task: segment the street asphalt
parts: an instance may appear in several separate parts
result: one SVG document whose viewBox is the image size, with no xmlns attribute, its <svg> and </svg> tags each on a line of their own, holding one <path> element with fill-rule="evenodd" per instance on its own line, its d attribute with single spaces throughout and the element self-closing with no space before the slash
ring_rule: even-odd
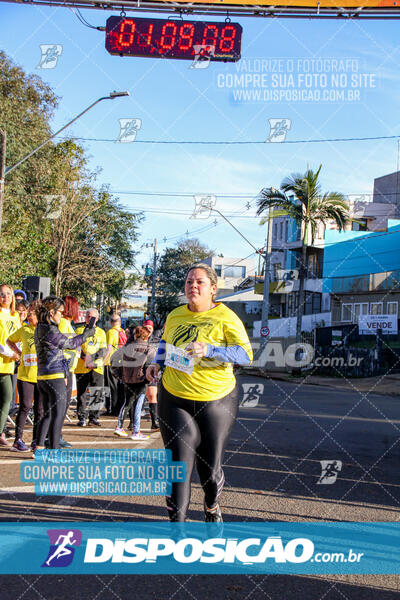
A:
<svg viewBox="0 0 400 600">
<path fill-rule="evenodd" d="M 301 380 L 268 378 L 245 374 L 238 378 L 242 406 L 225 455 L 224 468 L 227 481 L 221 504 L 225 521 L 310 521 L 314 522 L 377 521 L 399 521 L 400 489 L 398 472 L 400 461 L 400 422 L 399 399 L 394 395 L 379 394 L 377 385 L 370 391 L 335 386 Z M 317 600 L 389 600 L 399 597 L 400 580 L 398 575 L 322 575 L 318 576 L 268 575 L 207 576 L 193 574 L 189 576 L 72 576 L 0 576 L 0 600 L 76 600 L 114 600 L 134 597 L 158 600 L 200 600 L 210 596 L 214 599 Z M 32 487 L 20 481 L 19 472 L 21 461 L 30 460 L 27 456 L 0 449 L 0 521 L 119 521 L 164 520 L 166 516 L 163 499 L 155 496 L 78 498 L 35 496 Z M 64 437 L 72 442 L 75 448 L 132 448 L 132 441 L 114 437 L 115 419 L 102 417 L 102 428 L 77 428 L 75 419 L 64 427 Z M 188 519 L 202 521 L 202 492 L 196 476 L 192 488 L 192 499 Z M 318 483 L 323 477 L 321 461 L 336 463 L 337 479 L 329 486 Z M 162 448 L 160 433 L 149 433 L 150 439 L 134 447 Z M 143 430 L 149 429 L 149 421 L 142 421 Z M 26 441 L 30 441 L 28 428 Z"/>
</svg>

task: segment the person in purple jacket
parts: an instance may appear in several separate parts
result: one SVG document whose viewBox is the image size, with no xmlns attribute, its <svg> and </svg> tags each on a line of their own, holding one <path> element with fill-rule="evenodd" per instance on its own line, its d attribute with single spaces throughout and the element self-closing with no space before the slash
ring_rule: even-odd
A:
<svg viewBox="0 0 400 600">
<path fill-rule="evenodd" d="M 49 296 L 42 301 L 38 317 L 38 324 L 35 330 L 34 338 L 37 355 L 38 379 L 38 392 L 42 399 L 44 411 L 43 417 L 38 424 L 37 441 L 36 449 L 43 449 L 45 439 L 48 434 L 51 449 L 58 449 L 59 445 L 67 402 L 67 390 L 68 362 L 65 358 L 63 351 L 69 349 L 76 349 L 88 338 L 94 335 L 96 329 L 86 327 L 83 333 L 70 338 L 60 332 L 58 327 L 64 311 L 64 303 L 62 299 L 55 296 Z"/>
</svg>

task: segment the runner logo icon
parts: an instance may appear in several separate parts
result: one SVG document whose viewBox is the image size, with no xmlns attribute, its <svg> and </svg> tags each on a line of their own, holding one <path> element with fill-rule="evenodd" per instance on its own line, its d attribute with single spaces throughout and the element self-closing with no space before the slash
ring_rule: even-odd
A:
<svg viewBox="0 0 400 600">
<path fill-rule="evenodd" d="M 80 546 L 82 538 L 82 532 L 78 530 L 58 529 L 46 530 L 49 537 L 50 546 L 47 558 L 41 567 L 66 567 L 71 564 L 75 553 L 75 548 Z"/>
<path fill-rule="evenodd" d="M 342 461 L 338 460 L 328 461 L 330 460 L 324 460 L 320 462 L 322 471 L 320 476 L 316 484 L 333 484 L 336 482 L 338 474 L 342 468 Z"/>
</svg>

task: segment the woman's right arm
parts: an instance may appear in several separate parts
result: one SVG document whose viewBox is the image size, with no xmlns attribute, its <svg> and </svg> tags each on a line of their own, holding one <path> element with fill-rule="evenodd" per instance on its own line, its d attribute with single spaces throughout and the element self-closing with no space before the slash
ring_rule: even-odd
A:
<svg viewBox="0 0 400 600">
<path fill-rule="evenodd" d="M 52 330 L 49 334 L 48 340 L 51 344 L 60 349 L 75 349 L 85 342 L 87 338 L 92 337 L 95 333 L 95 328 L 86 328 L 81 335 L 79 334 L 71 338 L 69 338 L 63 334 L 57 329 Z"/>
</svg>

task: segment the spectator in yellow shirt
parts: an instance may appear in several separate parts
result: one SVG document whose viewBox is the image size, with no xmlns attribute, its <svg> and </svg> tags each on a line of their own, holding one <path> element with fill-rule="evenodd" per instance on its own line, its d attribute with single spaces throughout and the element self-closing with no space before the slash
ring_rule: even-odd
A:
<svg viewBox="0 0 400 600">
<path fill-rule="evenodd" d="M 0 446 L 7 447 L 11 447 L 11 444 L 6 439 L 5 433 L 3 432 L 6 422 L 13 393 L 12 378 L 14 371 L 15 361 L 19 359 L 19 354 L 11 350 L 6 343 L 6 339 L 20 327 L 20 320 L 15 308 L 15 300 L 12 287 L 7 284 L 0 284 Z"/>
<path fill-rule="evenodd" d="M 106 334 L 103 329 L 96 326 L 94 335 L 86 340 L 82 345 L 79 359 L 75 371 L 77 383 L 77 396 L 78 426 L 85 427 L 86 425 L 101 426 L 99 419 L 99 410 L 90 410 L 88 406 L 88 400 L 89 388 L 96 388 L 95 391 L 103 393 L 104 389 L 104 358 L 107 352 Z M 93 308 L 87 310 L 85 320 L 88 325 L 91 318 L 95 317 L 97 323 L 99 316 L 97 309 Z M 83 326 L 76 329 L 76 334 L 83 332 L 84 328 Z"/>
<path fill-rule="evenodd" d="M 25 323 L 7 339 L 7 343 L 11 350 L 20 355 L 20 362 L 17 373 L 17 385 L 19 400 L 19 405 L 16 419 L 15 436 L 15 440 L 11 450 L 19 452 L 28 452 L 29 448 L 23 440 L 23 432 L 27 417 L 35 399 L 35 405 L 39 400 L 37 390 L 37 359 L 36 350 L 34 342 L 34 334 L 38 321 L 38 313 L 40 305 L 40 300 L 35 300 L 28 306 L 27 315 L 27 323 Z M 39 411 L 35 411 L 35 420 L 33 438 L 35 441 L 37 426 L 40 418 Z M 17 343 L 21 343 L 21 350 L 18 349 Z"/>
</svg>

